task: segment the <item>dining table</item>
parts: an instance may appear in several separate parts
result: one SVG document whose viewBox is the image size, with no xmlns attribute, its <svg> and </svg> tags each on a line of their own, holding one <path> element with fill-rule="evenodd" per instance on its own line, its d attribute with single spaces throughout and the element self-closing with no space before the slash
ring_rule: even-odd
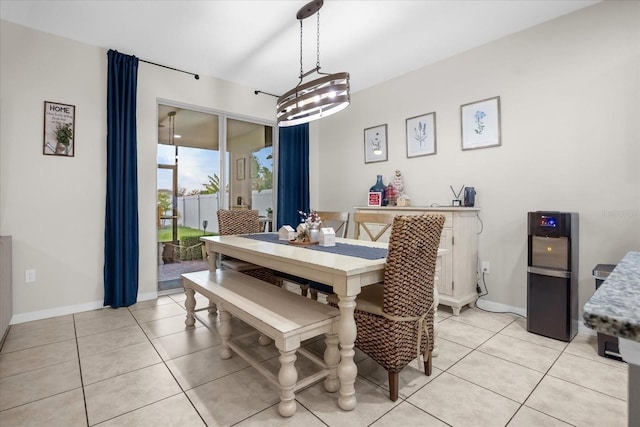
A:
<svg viewBox="0 0 640 427">
<path fill-rule="evenodd" d="M 206 248 L 210 271 L 215 271 L 218 267 L 219 254 L 235 258 L 278 271 L 331 286 L 339 301 L 340 316 L 338 333 L 341 357 L 338 369 L 339 385 L 338 406 L 344 410 L 352 410 L 356 407 L 355 384 L 357 369 L 354 359 L 354 345 L 357 329 L 354 317 L 355 299 L 363 287 L 383 281 L 388 243 L 342 238 L 335 238 L 336 245 L 331 247 L 316 245 L 298 245 L 286 240 L 278 240 L 278 233 L 258 233 L 247 235 L 206 236 L 201 238 Z M 439 255 L 444 252 L 441 248 Z"/>
</svg>

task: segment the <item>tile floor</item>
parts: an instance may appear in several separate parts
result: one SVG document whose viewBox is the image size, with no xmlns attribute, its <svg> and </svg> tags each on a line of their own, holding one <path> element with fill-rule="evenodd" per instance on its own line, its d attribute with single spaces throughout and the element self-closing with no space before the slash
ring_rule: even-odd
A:
<svg viewBox="0 0 640 427">
<path fill-rule="evenodd" d="M 13 325 L 0 352 L 0 426 L 15 426 L 297 426 L 524 426 L 626 426 L 627 365 L 596 355 L 596 337 L 579 335 L 569 344 L 527 333 L 524 319 L 467 308 L 456 318 L 443 306 L 439 312 L 440 331 L 439 356 L 433 359 L 433 375 L 426 377 L 414 362 L 400 374 L 400 398 L 395 402 L 389 401 L 385 372 L 363 354 L 357 351 L 358 375 L 356 382 L 357 408 L 349 413 L 338 409 L 336 393 L 327 393 L 320 383 L 297 393 L 298 411 L 291 419 L 280 418 L 277 411 L 278 390 L 238 356 L 225 361 L 218 358 L 219 336 L 203 325 L 217 320 L 207 316 L 192 329 L 184 328 L 184 294 L 174 294 L 120 309 L 105 309 Z M 236 320 L 234 332 L 249 333 L 242 343 L 272 371 L 278 372 L 278 353 L 274 346 L 260 347 L 251 329 Z M 310 350 L 321 354 L 324 345 L 322 339 L 305 343 Z M 303 375 L 310 367 L 301 356 L 297 367 Z M 205 307 L 207 301 L 199 297 L 197 307 Z"/>
</svg>

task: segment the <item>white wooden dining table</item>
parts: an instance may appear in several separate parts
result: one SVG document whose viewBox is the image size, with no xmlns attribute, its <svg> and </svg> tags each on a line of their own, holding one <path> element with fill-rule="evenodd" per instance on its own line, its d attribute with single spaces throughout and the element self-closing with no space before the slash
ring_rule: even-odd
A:
<svg viewBox="0 0 640 427">
<path fill-rule="evenodd" d="M 354 317 L 355 299 L 362 287 L 383 281 L 386 258 L 370 259 L 315 250 L 300 246 L 257 240 L 239 235 L 227 235 L 225 236 L 209 236 L 200 238 L 205 244 L 209 262 L 209 270 L 214 272 L 217 267 L 218 254 L 226 255 L 272 269 L 332 286 L 339 299 L 340 320 L 339 325 L 339 338 L 341 359 L 338 369 L 340 384 L 338 403 L 343 410 L 355 409 L 356 401 L 354 384 L 358 369 L 354 361 L 354 345 L 357 331 Z M 387 243 L 340 238 L 336 238 L 336 243 L 387 249 Z"/>
</svg>

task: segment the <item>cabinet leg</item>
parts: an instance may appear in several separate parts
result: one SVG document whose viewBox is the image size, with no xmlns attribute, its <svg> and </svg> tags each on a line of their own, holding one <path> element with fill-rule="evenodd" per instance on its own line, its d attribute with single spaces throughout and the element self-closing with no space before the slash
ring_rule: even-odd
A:
<svg viewBox="0 0 640 427">
<path fill-rule="evenodd" d="M 462 307 L 451 307 L 453 311 L 453 315 L 455 316 L 459 316 L 461 308 Z"/>
<path fill-rule="evenodd" d="M 473 301 L 468 304 L 469 309 L 470 308 L 475 308 L 476 306 L 476 300 Z"/>
</svg>

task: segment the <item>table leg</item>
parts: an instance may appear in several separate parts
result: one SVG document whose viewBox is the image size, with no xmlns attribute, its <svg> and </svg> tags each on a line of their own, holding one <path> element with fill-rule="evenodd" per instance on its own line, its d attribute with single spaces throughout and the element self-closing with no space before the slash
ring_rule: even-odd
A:
<svg viewBox="0 0 640 427">
<path fill-rule="evenodd" d="M 340 380 L 340 388 L 338 402 L 339 406 L 344 410 L 353 410 L 356 405 L 356 401 L 354 384 L 357 373 L 357 367 L 354 361 L 354 344 L 357 332 L 357 328 L 354 318 L 355 300 L 355 296 L 338 295 L 339 299 L 338 305 L 340 309 L 339 331 L 338 333 L 341 350 L 340 348 L 341 359 L 338 368 L 338 376 Z"/>
<path fill-rule="evenodd" d="M 207 254 L 208 262 L 208 267 L 209 271 L 215 271 L 218 267 L 218 259 L 219 257 L 217 252 L 213 251 L 209 244 L 205 244 Z"/>
<path fill-rule="evenodd" d="M 232 353 L 230 348 L 228 344 L 231 336 L 231 314 L 224 310 L 219 307 L 220 322 L 218 326 L 218 331 L 221 338 L 220 351 L 220 358 L 224 360 L 228 359 L 232 357 Z"/>
<path fill-rule="evenodd" d="M 324 383 L 325 390 L 332 392 L 338 391 L 340 387 L 340 382 L 337 375 L 337 370 L 340 360 L 340 356 L 338 344 L 339 342 L 337 334 L 333 333 L 327 333 L 325 337 L 326 348 L 324 354 L 324 361 L 329 370 L 329 374 Z"/>
<path fill-rule="evenodd" d="M 186 298 L 185 303 L 185 307 L 187 311 L 185 322 L 186 326 L 193 326 L 195 323 L 195 308 L 196 304 L 195 299 L 195 291 L 190 288 L 185 288 Z"/>
</svg>

